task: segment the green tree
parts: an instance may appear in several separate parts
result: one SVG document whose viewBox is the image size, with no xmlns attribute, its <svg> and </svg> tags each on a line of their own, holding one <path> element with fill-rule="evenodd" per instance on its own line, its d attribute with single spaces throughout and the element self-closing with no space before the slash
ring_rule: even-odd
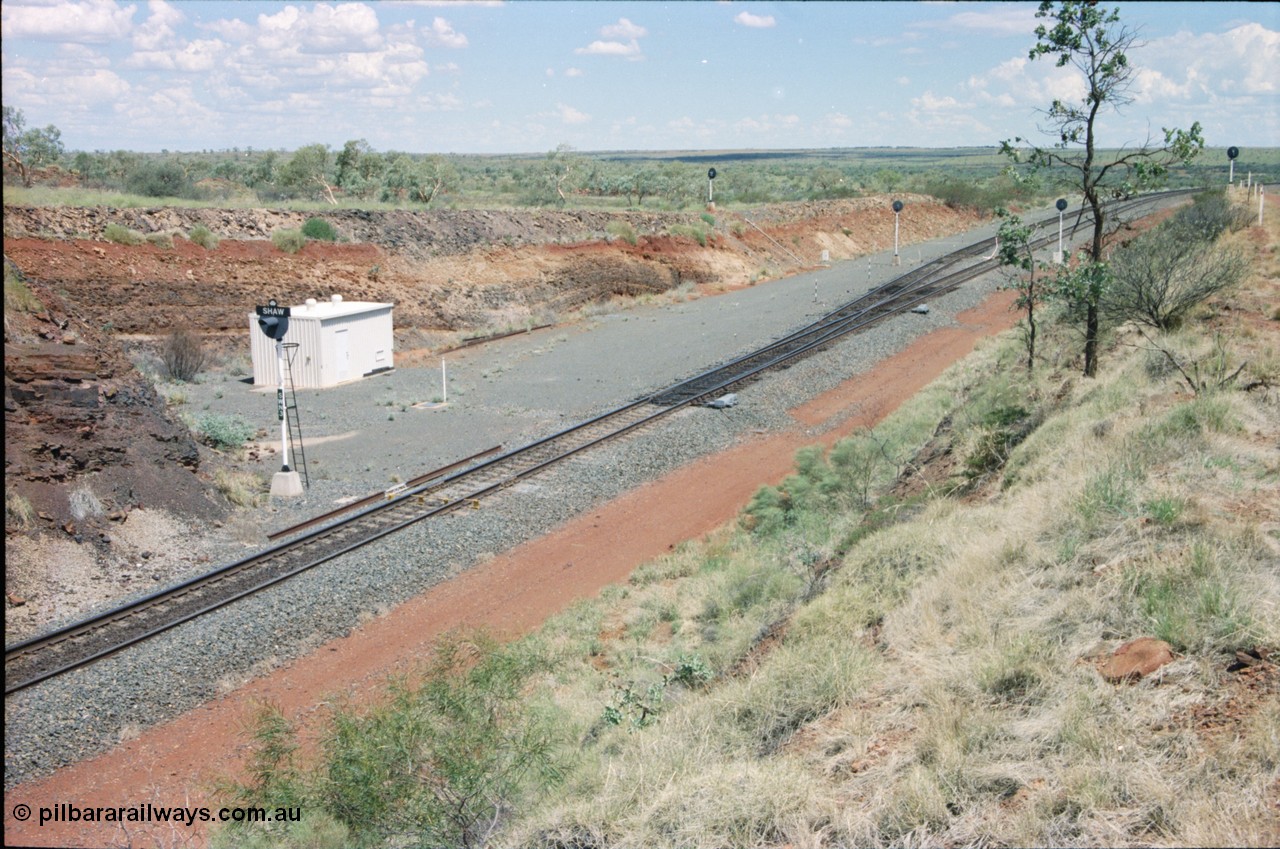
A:
<svg viewBox="0 0 1280 849">
<path fill-rule="evenodd" d="M 276 179 L 278 169 L 277 162 L 277 153 L 273 150 L 269 150 L 258 156 L 246 176 L 246 184 L 254 188 L 268 187 L 273 184 Z"/>
<path fill-rule="evenodd" d="M 1114 158 L 1099 158 L 1098 131 L 1101 114 L 1117 111 L 1130 103 L 1135 71 L 1126 54 L 1137 45 L 1137 35 L 1121 23 L 1118 10 L 1107 11 L 1093 2 L 1051 2 L 1044 0 L 1035 15 L 1047 21 L 1036 28 L 1037 41 L 1028 54 L 1031 60 L 1054 56 L 1058 67 L 1071 66 L 1082 76 L 1086 94 L 1079 104 L 1055 99 L 1044 113 L 1047 123 L 1041 131 L 1055 140 L 1048 146 L 1037 145 L 1021 137 L 1001 142 L 1002 150 L 1016 165 L 1025 164 L 1033 171 L 1052 168 L 1065 172 L 1064 184 L 1081 193 L 1094 221 L 1086 261 L 1092 267 L 1080 273 L 1068 270 L 1062 289 L 1081 301 L 1085 332 L 1084 375 L 1096 376 L 1099 338 L 1099 305 L 1108 283 L 1102 248 L 1112 215 L 1106 202 L 1158 184 L 1171 164 L 1191 161 L 1204 147 L 1200 124 L 1196 121 L 1189 130 L 1165 129 L 1162 145 L 1149 140 L 1140 146 L 1127 148 Z"/>
<path fill-rule="evenodd" d="M 3 155 L 5 165 L 15 170 L 24 186 L 31 186 L 37 170 L 57 162 L 64 152 L 60 130 L 51 124 L 42 129 L 26 129 L 25 117 L 22 111 L 13 107 L 3 106 Z"/>
<path fill-rule="evenodd" d="M 555 150 L 548 153 L 544 161 L 542 174 L 546 187 L 549 191 L 548 198 L 554 193 L 552 203 L 562 206 L 567 203 L 566 191 L 573 191 L 577 186 L 577 180 L 583 165 L 581 158 L 575 155 L 571 146 L 562 142 Z"/>
<path fill-rule="evenodd" d="M 1034 257 L 1033 238 L 1034 228 L 1024 223 L 1020 217 L 1001 208 L 997 213 L 1001 220 L 997 238 L 997 254 L 1000 265 L 1010 270 L 1008 287 L 1018 293 L 1014 306 L 1024 312 L 1026 324 L 1023 337 L 1027 353 L 1027 373 L 1033 372 L 1038 327 L 1036 309 L 1043 301 L 1047 294 L 1043 280 L 1036 276 L 1041 267 Z"/>
<path fill-rule="evenodd" d="M 347 141 L 342 149 L 337 155 L 335 160 L 336 174 L 336 183 L 345 189 L 356 187 L 361 181 L 360 163 L 363 157 L 372 152 L 372 147 L 365 139 Z"/>
<path fill-rule="evenodd" d="M 322 195 L 330 204 L 337 205 L 337 201 L 333 191 L 335 183 L 331 175 L 329 150 L 326 144 L 314 144 L 298 149 L 287 163 L 279 170 L 277 180 L 282 187 L 301 192 Z"/>
<path fill-rule="evenodd" d="M 425 159 L 415 159 L 406 154 L 398 154 L 389 164 L 382 176 L 382 196 L 384 200 L 407 200 L 428 205 L 439 196 L 456 190 L 460 182 L 460 176 L 452 163 L 440 156 L 432 156 Z"/>
<path fill-rule="evenodd" d="M 457 190 L 460 180 L 459 173 L 452 163 L 440 156 L 431 156 L 420 162 L 417 171 L 419 177 L 417 188 L 417 199 L 428 206 L 437 197 Z"/>
</svg>

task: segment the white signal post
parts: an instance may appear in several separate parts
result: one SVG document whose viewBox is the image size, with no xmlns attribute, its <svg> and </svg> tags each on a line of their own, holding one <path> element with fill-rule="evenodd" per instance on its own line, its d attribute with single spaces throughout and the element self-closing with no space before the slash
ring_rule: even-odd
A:
<svg viewBox="0 0 1280 849">
<path fill-rule="evenodd" d="M 900 264 L 899 249 L 899 229 L 900 213 L 904 206 L 903 202 L 899 200 L 895 200 L 892 205 L 895 217 L 894 234 L 894 250 L 893 263 L 896 267 Z"/>
<path fill-rule="evenodd" d="M 275 347 L 277 358 L 277 409 L 280 431 L 282 464 L 281 472 L 287 473 L 291 471 L 289 462 L 290 458 L 284 394 L 284 348 L 282 340 L 276 340 Z"/>
<path fill-rule="evenodd" d="M 299 473 L 290 467 L 289 435 L 286 406 L 284 396 L 285 364 L 283 339 L 287 330 L 287 322 L 291 308 L 279 306 L 273 298 L 267 305 L 256 307 L 260 329 L 274 340 L 277 360 L 277 413 L 280 426 L 282 467 L 272 478 L 270 492 L 271 496 L 290 497 L 303 495 L 303 487 Z"/>
<path fill-rule="evenodd" d="M 1065 260 L 1063 245 L 1063 215 L 1068 205 L 1066 198 L 1061 198 L 1057 200 L 1055 205 L 1059 213 L 1059 228 L 1058 249 L 1053 258 L 1055 264 L 1063 264 Z"/>
</svg>

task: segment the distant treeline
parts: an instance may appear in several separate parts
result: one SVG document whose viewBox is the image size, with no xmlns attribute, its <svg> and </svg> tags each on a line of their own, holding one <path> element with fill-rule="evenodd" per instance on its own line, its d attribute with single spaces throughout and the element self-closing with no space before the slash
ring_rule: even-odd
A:
<svg viewBox="0 0 1280 849">
<path fill-rule="evenodd" d="M 9 181 L 91 189 L 150 198 L 271 205 L 300 201 L 346 206 L 444 207 L 577 206 L 678 210 L 706 204 L 710 187 L 716 203 L 726 206 L 847 198 L 895 192 L 927 193 L 952 206 L 990 210 L 1007 204 L 1046 198 L 1059 191 L 1043 174 L 1035 183 L 1013 178 L 997 148 L 916 149 L 892 148 L 670 152 L 580 152 L 564 145 L 543 155 L 428 155 L 376 150 L 365 140 L 350 140 L 339 149 L 316 143 L 291 151 L 236 148 L 195 152 L 63 151 L 59 144 L 39 149 L 40 160 L 20 172 L 6 155 L 5 174 Z M 1209 152 L 1192 166 L 1172 173 L 1171 186 L 1225 184 L 1226 157 Z M 1280 151 L 1270 148 L 1259 166 L 1276 172 Z M 27 133 L 48 140 L 53 127 Z M 717 171 L 711 187 L 708 165 Z M 1244 176 L 1237 160 L 1237 176 Z"/>
</svg>

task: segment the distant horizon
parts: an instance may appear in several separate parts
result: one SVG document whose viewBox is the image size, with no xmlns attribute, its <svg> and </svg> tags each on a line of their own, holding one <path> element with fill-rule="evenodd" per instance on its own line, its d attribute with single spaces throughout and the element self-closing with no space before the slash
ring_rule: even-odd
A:
<svg viewBox="0 0 1280 849">
<path fill-rule="evenodd" d="M 5 105 L 21 109 L 29 127 L 57 126 L 66 147 L 75 151 L 285 149 L 363 139 L 376 149 L 462 155 L 538 155 L 565 145 L 581 151 L 784 150 L 991 147 L 1018 136 L 1045 142 L 1036 122 L 1055 97 L 1074 102 L 1083 95 L 1078 76 L 1047 58 L 1028 60 L 1038 23 L 1035 2 L 495 2 L 300 2 L 200 0 L 8 0 L 0 7 Z M 1101 116 L 1100 143 L 1112 149 L 1162 139 L 1162 129 L 1201 123 L 1211 146 L 1267 147 L 1280 144 L 1280 3 L 1120 2 L 1121 22 L 1140 36 L 1128 58 L 1135 71 L 1129 106 Z"/>
<path fill-rule="evenodd" d="M 995 157 L 999 155 L 1000 145 L 961 145 L 939 146 L 904 145 L 847 145 L 830 147 L 788 148 L 715 148 L 611 149 L 589 150 L 569 147 L 568 151 L 576 155 L 595 156 L 625 155 L 643 159 L 676 158 L 687 156 L 702 158 L 719 158 L 759 154 L 799 155 L 832 152 L 885 151 L 961 151 L 988 152 Z M 122 148 L 89 150 L 67 147 L 67 154 L 89 153 L 100 154 L 118 151 L 146 156 L 209 155 L 224 153 L 292 153 L 308 144 L 295 147 L 277 147 L 237 146 L 216 148 L 141 150 Z M 443 156 L 497 158 L 543 158 L 553 151 L 497 151 L 493 152 L 421 151 L 372 147 L 372 152 L 384 154 L 391 152 L 416 157 Z M 1205 151 L 1225 151 L 1232 146 L 1238 147 L 1243 155 L 1251 151 L 1280 152 L 1280 145 L 1255 145 L 1205 144 Z M 1103 153 L 1126 149 L 1121 147 L 1098 146 L 1097 151 Z M 328 145 L 332 153 L 341 151 L 342 145 Z"/>
</svg>

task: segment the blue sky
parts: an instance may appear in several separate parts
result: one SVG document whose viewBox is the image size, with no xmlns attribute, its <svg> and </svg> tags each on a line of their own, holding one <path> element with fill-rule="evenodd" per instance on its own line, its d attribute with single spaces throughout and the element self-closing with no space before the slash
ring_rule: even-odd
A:
<svg viewBox="0 0 1280 849">
<path fill-rule="evenodd" d="M 1037 3 L 847 2 L 362 2 L 324 3 L 78 0 L 3 0 L 3 103 L 22 109 L 30 126 L 57 125 L 69 150 L 283 148 L 364 138 L 378 151 L 478 153 L 546 152 L 564 143 L 581 151 L 995 145 L 1003 138 L 1036 133 L 1036 109 L 1082 93 L 1078 78 L 1045 59 L 1029 62 Z M 1134 144 L 1199 119 L 1211 146 L 1280 146 L 1280 3 L 1123 3 L 1114 4 L 1145 44 L 1129 55 L 1137 69 L 1131 105 L 1102 123 L 1104 145 Z"/>
</svg>

